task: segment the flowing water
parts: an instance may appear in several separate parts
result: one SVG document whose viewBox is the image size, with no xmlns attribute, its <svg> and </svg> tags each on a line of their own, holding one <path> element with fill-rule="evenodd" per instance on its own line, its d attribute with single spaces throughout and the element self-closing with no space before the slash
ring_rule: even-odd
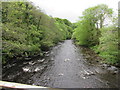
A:
<svg viewBox="0 0 120 90">
<path fill-rule="evenodd" d="M 7 65 L 3 70 L 3 80 L 15 82 L 28 84 L 41 86 L 45 86 L 55 88 L 112 88 L 110 87 L 114 88 L 119 87 L 118 82 L 119 77 L 118 76 L 119 73 L 114 74 L 109 70 L 101 67 L 95 59 L 99 59 L 98 57 L 94 57 L 91 55 L 86 54 L 84 48 L 82 47 L 75 46 L 73 41 L 71 40 L 65 40 L 64 42 L 60 43 L 54 47 L 49 51 L 45 53 L 45 57 L 41 59 L 41 58 L 38 57 L 34 59 L 22 62 L 14 63 L 11 65 Z"/>
</svg>

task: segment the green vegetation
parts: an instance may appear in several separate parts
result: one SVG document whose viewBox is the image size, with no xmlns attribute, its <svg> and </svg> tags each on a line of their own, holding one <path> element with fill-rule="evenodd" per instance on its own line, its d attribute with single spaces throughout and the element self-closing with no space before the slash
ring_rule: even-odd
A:
<svg viewBox="0 0 120 90">
<path fill-rule="evenodd" d="M 8 61 L 13 58 L 17 58 L 26 57 L 37 55 L 42 55 L 42 52 L 47 50 L 52 46 L 56 44 L 60 41 L 68 39 L 71 39 L 71 35 L 75 40 L 77 44 L 85 46 L 91 48 L 102 57 L 104 58 L 106 63 L 112 64 L 116 64 L 120 62 L 119 58 L 118 57 L 118 33 L 117 20 L 118 18 L 113 17 L 113 10 L 106 5 L 103 4 L 99 5 L 86 9 L 83 13 L 83 15 L 78 22 L 73 24 L 69 21 L 66 19 L 54 18 L 47 15 L 43 12 L 37 7 L 36 7 L 29 2 L 2 2 L 2 43 L 2 50 L 3 57 L 1 62 L 5 63 Z M 105 26 L 105 22 L 108 20 L 112 20 L 113 22 L 112 21 L 113 24 Z"/>
<path fill-rule="evenodd" d="M 2 40 L 3 44 L 2 51 L 3 56 L 2 62 L 5 63 L 12 58 L 26 57 L 31 56 L 38 55 L 42 55 L 42 51 L 47 50 L 58 42 L 63 40 L 71 38 L 72 32 L 72 23 L 65 19 L 53 18 L 45 14 L 37 7 L 28 2 L 2 2 Z"/>
<path fill-rule="evenodd" d="M 105 27 L 101 29 L 102 35 L 100 38 L 100 43 L 97 50 L 98 50 L 99 53 L 100 51 L 100 56 L 101 56 L 107 60 L 105 61 L 111 64 L 119 63 L 117 62 L 119 61 L 118 54 L 118 29 L 116 27 L 112 26 L 109 27 Z"/>
<path fill-rule="evenodd" d="M 86 46 L 91 48 L 102 57 L 104 58 L 106 63 L 112 64 L 116 64 L 120 61 L 118 57 L 118 27 L 116 25 L 117 19 L 115 18 L 113 18 L 113 10 L 106 5 L 102 4 L 100 5 L 98 5 L 87 9 L 83 12 L 83 16 L 81 18 L 80 16 L 80 21 L 76 23 L 76 27 L 77 26 L 74 30 L 74 32 L 72 38 L 74 38 L 75 39 L 77 44 Z M 104 25 L 105 21 L 109 20 L 107 19 L 114 21 L 112 25 L 106 26 Z"/>
</svg>

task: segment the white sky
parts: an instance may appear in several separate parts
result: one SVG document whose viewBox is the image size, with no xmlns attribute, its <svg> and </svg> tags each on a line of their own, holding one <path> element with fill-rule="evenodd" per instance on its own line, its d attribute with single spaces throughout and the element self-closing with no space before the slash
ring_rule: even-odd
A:
<svg viewBox="0 0 120 90">
<path fill-rule="evenodd" d="M 109 6 L 110 8 L 114 8 L 112 9 L 117 12 L 118 8 L 118 3 L 120 0 L 28 0 L 31 1 L 36 5 L 40 7 L 42 11 L 44 11 L 47 15 L 51 15 L 53 17 L 57 17 L 70 20 L 72 22 L 77 22 L 75 21 L 79 20 L 79 16 L 82 16 L 82 12 L 86 9 L 93 6 L 100 4 L 105 4 Z"/>
</svg>

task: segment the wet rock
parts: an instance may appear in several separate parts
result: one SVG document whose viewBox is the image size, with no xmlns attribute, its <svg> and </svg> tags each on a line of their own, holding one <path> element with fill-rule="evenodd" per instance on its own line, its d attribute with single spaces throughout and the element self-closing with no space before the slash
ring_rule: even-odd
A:
<svg viewBox="0 0 120 90">
<path fill-rule="evenodd" d="M 95 75 L 95 73 L 89 70 L 84 70 L 85 73 L 84 74 L 88 76 Z"/>
<path fill-rule="evenodd" d="M 40 70 L 41 69 L 37 67 L 34 71 L 36 72 Z"/>
<path fill-rule="evenodd" d="M 114 71 L 112 74 L 114 75 L 118 73 L 118 71 Z"/>
<path fill-rule="evenodd" d="M 109 66 L 107 70 L 109 70 L 109 72 L 113 74 L 117 74 L 118 72 L 118 68 L 114 67 L 116 66 L 111 66 L 110 68 Z"/>
<path fill-rule="evenodd" d="M 48 54 L 44 55 L 48 57 L 50 55 Z"/>
<path fill-rule="evenodd" d="M 45 78 L 48 80 L 50 80 L 50 77 Z"/>
<path fill-rule="evenodd" d="M 86 79 L 86 77 L 84 76 L 81 77 L 84 79 Z"/>
<path fill-rule="evenodd" d="M 88 77 L 84 74 L 80 74 L 80 77 L 84 79 L 88 79 Z"/>
<path fill-rule="evenodd" d="M 65 61 L 70 61 L 70 59 L 66 59 L 63 61 L 67 62 Z"/>
<path fill-rule="evenodd" d="M 45 66 L 41 66 L 41 67 L 34 68 L 31 72 L 38 72 L 44 70 Z"/>
<path fill-rule="evenodd" d="M 29 62 L 30 65 L 34 65 L 36 63 L 34 62 Z"/>
<path fill-rule="evenodd" d="M 85 71 L 80 71 L 80 73 L 76 74 L 79 76 L 80 74 L 80 77 L 84 79 L 88 79 L 90 75 L 91 76 L 96 74 L 95 73 L 89 70 L 83 70 Z"/>
<path fill-rule="evenodd" d="M 28 64 L 28 62 L 24 62 L 23 64 Z"/>
<path fill-rule="evenodd" d="M 51 58 L 52 61 L 55 59 Z"/>
<path fill-rule="evenodd" d="M 108 70 L 117 71 L 118 69 L 114 66 L 110 66 L 112 67 L 108 67 Z"/>
<path fill-rule="evenodd" d="M 32 58 L 26 57 L 25 60 L 30 60 Z"/>
<path fill-rule="evenodd" d="M 65 74 L 61 73 L 57 75 L 62 76 Z"/>
<path fill-rule="evenodd" d="M 24 72 L 30 72 L 30 69 L 28 68 L 22 68 Z"/>
<path fill-rule="evenodd" d="M 45 59 L 41 59 L 43 60 L 38 60 L 38 62 L 42 63 L 43 61 L 44 63 Z"/>
<path fill-rule="evenodd" d="M 107 64 L 101 64 L 103 65 L 99 65 L 104 69 L 105 69 L 111 66 Z"/>
<path fill-rule="evenodd" d="M 48 51 L 44 53 L 48 54 L 50 52 Z"/>
<path fill-rule="evenodd" d="M 49 51 L 45 51 L 47 52 L 43 52 L 44 55 L 49 53 Z"/>
</svg>

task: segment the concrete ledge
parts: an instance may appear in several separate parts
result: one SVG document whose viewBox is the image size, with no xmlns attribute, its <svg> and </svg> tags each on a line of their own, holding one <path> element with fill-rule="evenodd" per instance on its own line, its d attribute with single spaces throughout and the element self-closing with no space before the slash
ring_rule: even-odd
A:
<svg viewBox="0 0 120 90">
<path fill-rule="evenodd" d="M 35 89 L 40 90 L 44 89 L 45 90 L 57 90 L 59 89 L 55 89 L 47 87 L 37 86 L 33 85 L 29 85 L 17 83 L 10 82 L 4 81 L 0 81 L 0 87 L 9 88 L 13 88 L 24 89 L 22 90 L 26 89 L 24 90 L 29 89 L 27 90 L 33 89 L 31 90 Z M 42 89 L 40 89 L 40 88 L 41 88 Z"/>
</svg>

